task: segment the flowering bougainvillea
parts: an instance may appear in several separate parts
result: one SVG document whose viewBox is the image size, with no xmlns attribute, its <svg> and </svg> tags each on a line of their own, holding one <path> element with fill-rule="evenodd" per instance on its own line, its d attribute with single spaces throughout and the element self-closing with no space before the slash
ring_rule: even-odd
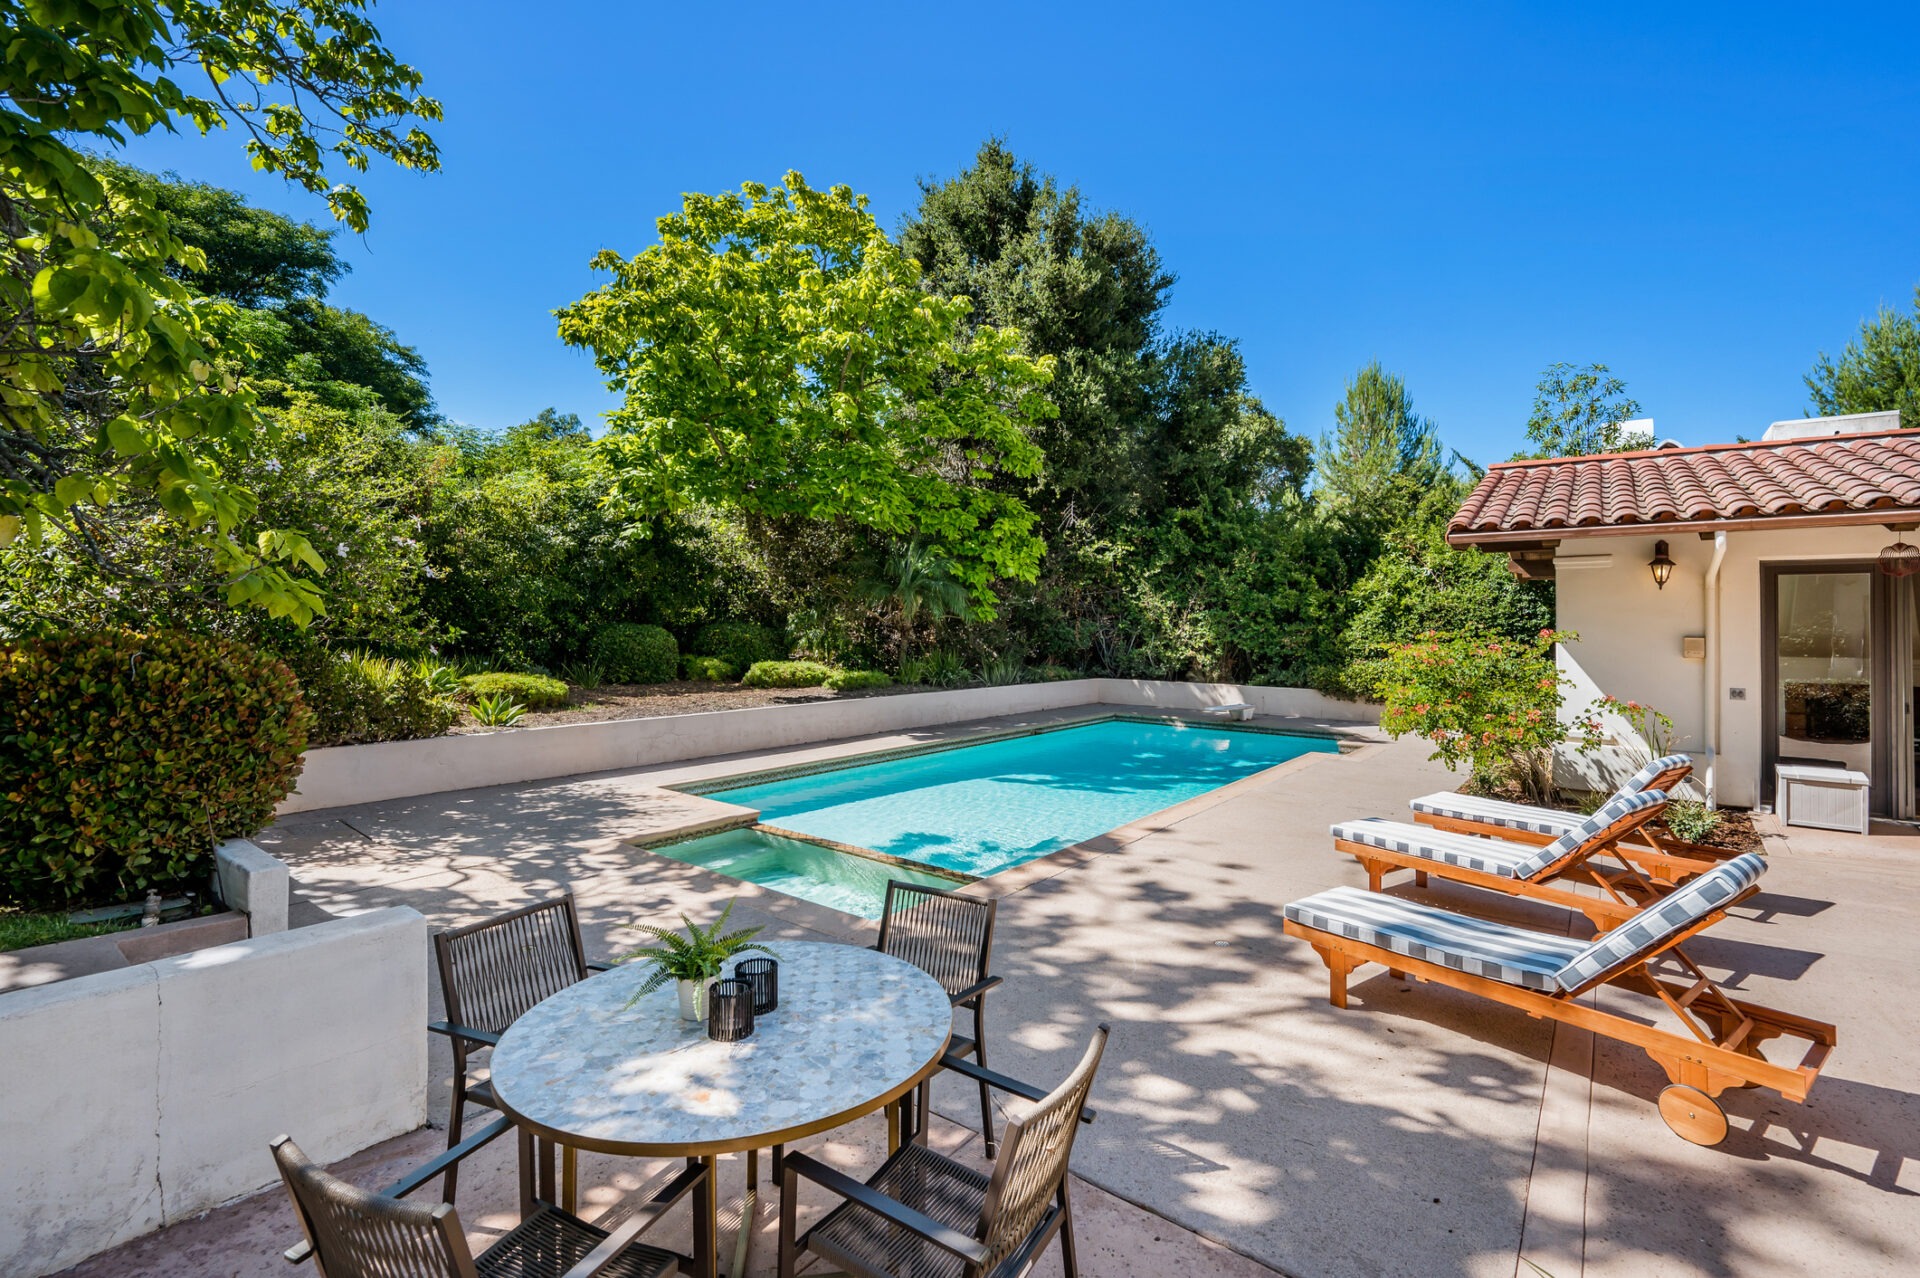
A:
<svg viewBox="0 0 1920 1278">
<path fill-rule="evenodd" d="M 1479 786 L 1490 787 L 1510 780 L 1518 782 L 1531 801 L 1544 803 L 1551 799 L 1551 750 L 1569 734 L 1558 718 L 1568 680 L 1555 668 L 1555 644 L 1578 638 L 1572 632 L 1543 629 L 1531 641 L 1429 632 L 1413 643 L 1389 647 L 1382 686 L 1385 704 L 1380 725 L 1395 738 L 1412 733 L 1432 743 L 1433 757 L 1454 770 L 1467 765 Z M 1575 739 L 1589 749 L 1593 733 L 1584 719 L 1574 725 Z"/>
</svg>

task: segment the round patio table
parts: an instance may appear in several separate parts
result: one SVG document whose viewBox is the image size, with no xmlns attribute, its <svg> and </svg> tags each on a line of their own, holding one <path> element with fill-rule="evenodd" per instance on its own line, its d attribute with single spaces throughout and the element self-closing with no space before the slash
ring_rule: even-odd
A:
<svg viewBox="0 0 1920 1278">
<path fill-rule="evenodd" d="M 749 1178 L 736 1271 L 741 1267 L 755 1208 L 757 1151 L 831 1129 L 898 1101 L 936 1069 L 952 1031 L 952 1007 L 940 983 L 913 965 L 869 949 L 839 943 L 770 942 L 779 963 L 779 1009 L 757 1019 L 752 1037 L 730 1045 L 708 1039 L 705 1021 L 684 1021 L 672 982 L 626 1006 L 650 972 L 639 963 L 620 967 L 571 986 L 527 1011 L 505 1032 L 491 1054 L 491 1081 L 500 1109 L 526 1130 L 559 1146 L 617 1155 L 704 1158 L 712 1175 L 718 1154 L 748 1152 Z M 713 1257 L 715 1195 L 709 1180 L 705 1256 Z"/>
</svg>

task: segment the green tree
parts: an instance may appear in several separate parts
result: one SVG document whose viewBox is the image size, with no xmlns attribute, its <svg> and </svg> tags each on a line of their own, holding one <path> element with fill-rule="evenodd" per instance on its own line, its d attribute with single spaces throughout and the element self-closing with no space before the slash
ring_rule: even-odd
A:
<svg viewBox="0 0 1920 1278">
<path fill-rule="evenodd" d="M 254 164 L 326 198 L 336 218 L 364 231 L 369 210 L 357 186 L 337 180 L 336 165 L 362 171 L 375 155 L 424 170 L 438 167 L 434 143 L 413 122 L 439 118 L 439 105 L 418 92 L 422 77 L 387 51 L 359 0 L 129 0 L 109 5 L 78 5 L 60 0 L 0 0 L 7 54 L 0 76 L 0 304 L 10 338 L 0 345 L 0 542 L 61 531 L 93 549 L 99 512 L 132 493 L 150 494 L 167 516 L 208 534 L 232 604 L 254 604 L 304 623 L 322 606 L 313 579 L 326 565 L 301 531 L 268 527 L 244 539 L 258 501 L 231 476 L 273 433 L 255 410 L 254 395 L 219 368 L 215 330 L 177 273 L 209 266 L 135 184 L 90 164 L 81 143 L 117 145 L 155 129 L 241 127 Z M 175 75 L 198 70 L 206 88 L 191 93 Z"/>
<path fill-rule="evenodd" d="M 997 476 L 1031 478 L 1042 464 L 1028 431 L 1053 411 L 1042 392 L 1052 367 L 1017 353 L 1018 335 L 989 327 L 966 330 L 970 305 L 923 291 L 918 268 L 891 243 L 850 188 L 815 191 L 795 172 L 779 188 L 748 182 L 739 193 L 686 196 L 683 212 L 659 219 L 660 242 L 628 260 L 604 251 L 592 263 L 615 278 L 558 313 L 563 341 L 591 349 L 610 386 L 625 395 L 600 446 L 617 470 L 617 495 L 642 516 L 713 504 L 749 519 L 838 523 L 922 542 L 948 559 L 982 613 L 991 613 L 995 579 L 1032 580 L 1044 548 L 1027 505 L 991 483 Z"/>
<path fill-rule="evenodd" d="M 1836 359 L 1821 353 L 1812 371 L 1805 378 L 1815 415 L 1837 415 L 1898 410 L 1903 428 L 1920 428 L 1920 286 L 1916 286 L 1911 315 L 1882 304 L 1875 317 L 1862 322 L 1859 334 Z"/>
<path fill-rule="evenodd" d="M 1017 330 L 1028 353 L 1057 361 L 1048 394 L 1060 411 L 1034 435 L 1047 459 L 1046 469 L 1026 486 L 1030 502 L 1055 524 L 1061 511 L 1110 529 L 1135 514 L 1142 463 L 1139 450 L 1151 411 L 1152 383 L 1147 374 L 1168 292 L 1174 282 L 1141 227 L 1116 213 L 1089 213 L 1078 188 L 1064 188 L 1019 159 L 997 138 L 982 144 L 971 167 L 948 181 L 923 181 L 921 204 L 900 230 L 901 249 L 924 269 L 928 286 L 944 297 L 967 299 L 970 324 Z"/>
<path fill-rule="evenodd" d="M 1385 370 L 1377 359 L 1359 370 L 1347 384 L 1342 400 L 1335 407 L 1336 429 L 1320 441 L 1315 458 L 1318 475 L 1318 496 L 1335 512 L 1348 517 L 1391 520 L 1416 501 L 1445 475 L 1435 425 L 1415 412 L 1403 378 Z"/>
<path fill-rule="evenodd" d="M 424 360 L 389 330 L 359 312 L 337 308 L 324 301 L 330 286 L 350 270 L 333 250 L 334 231 L 250 206 L 237 192 L 168 175 L 155 175 L 111 160 L 93 162 L 160 212 L 182 241 L 205 257 L 205 271 L 174 262 L 167 272 L 197 296 L 233 303 L 211 318 L 210 325 L 233 370 L 269 409 L 283 407 L 295 391 L 318 403 L 349 411 L 375 406 L 384 407 L 414 429 L 428 433 L 441 422 L 426 384 Z"/>
<path fill-rule="evenodd" d="M 1595 363 L 1583 369 L 1561 361 L 1550 366 L 1541 377 L 1526 429 L 1535 451 L 1521 457 L 1573 457 L 1621 451 L 1624 443 L 1620 426 L 1640 414 L 1640 404 L 1626 394 L 1625 382 L 1610 375 L 1607 365 Z"/>
</svg>

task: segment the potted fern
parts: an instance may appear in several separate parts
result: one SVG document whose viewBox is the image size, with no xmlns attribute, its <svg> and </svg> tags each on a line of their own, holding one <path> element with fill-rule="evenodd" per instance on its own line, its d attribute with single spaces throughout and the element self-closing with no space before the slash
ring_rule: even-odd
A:
<svg viewBox="0 0 1920 1278">
<path fill-rule="evenodd" d="M 622 962 L 638 960 L 654 969 L 626 1006 L 630 1008 L 636 1001 L 672 980 L 677 982 L 680 1014 L 684 1019 L 696 1021 L 704 1019 L 707 985 L 721 977 L 725 963 L 739 954 L 755 951 L 773 955 L 773 950 L 752 940 L 763 928 L 759 926 L 728 932 L 723 931 L 736 902 L 730 900 L 717 922 L 704 929 L 683 915 L 682 920 L 687 934 L 645 923 L 633 925 L 655 939 L 656 944 L 637 949 L 622 957 Z"/>
</svg>

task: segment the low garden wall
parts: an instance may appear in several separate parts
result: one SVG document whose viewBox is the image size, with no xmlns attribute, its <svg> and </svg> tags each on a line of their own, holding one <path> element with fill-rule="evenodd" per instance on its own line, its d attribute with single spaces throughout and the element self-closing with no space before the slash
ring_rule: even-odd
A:
<svg viewBox="0 0 1920 1278">
<path fill-rule="evenodd" d="M 1237 701 L 1251 703 L 1259 714 L 1320 720 L 1378 722 L 1378 706 L 1332 698 L 1310 690 L 1207 683 L 1091 678 L 1055 682 L 863 697 L 586 724 L 565 724 L 490 733 L 308 750 L 298 788 L 277 809 L 282 814 L 456 790 L 655 765 L 740 752 L 793 747 L 841 739 L 1096 704 L 1181 711 Z"/>
<path fill-rule="evenodd" d="M 0 1274 L 33 1278 L 275 1182 L 268 1141 L 285 1131 L 323 1163 L 424 1124 L 427 1065 L 426 924 L 411 908 L 390 908 L 0 995 L 0 1151 Z"/>
</svg>

